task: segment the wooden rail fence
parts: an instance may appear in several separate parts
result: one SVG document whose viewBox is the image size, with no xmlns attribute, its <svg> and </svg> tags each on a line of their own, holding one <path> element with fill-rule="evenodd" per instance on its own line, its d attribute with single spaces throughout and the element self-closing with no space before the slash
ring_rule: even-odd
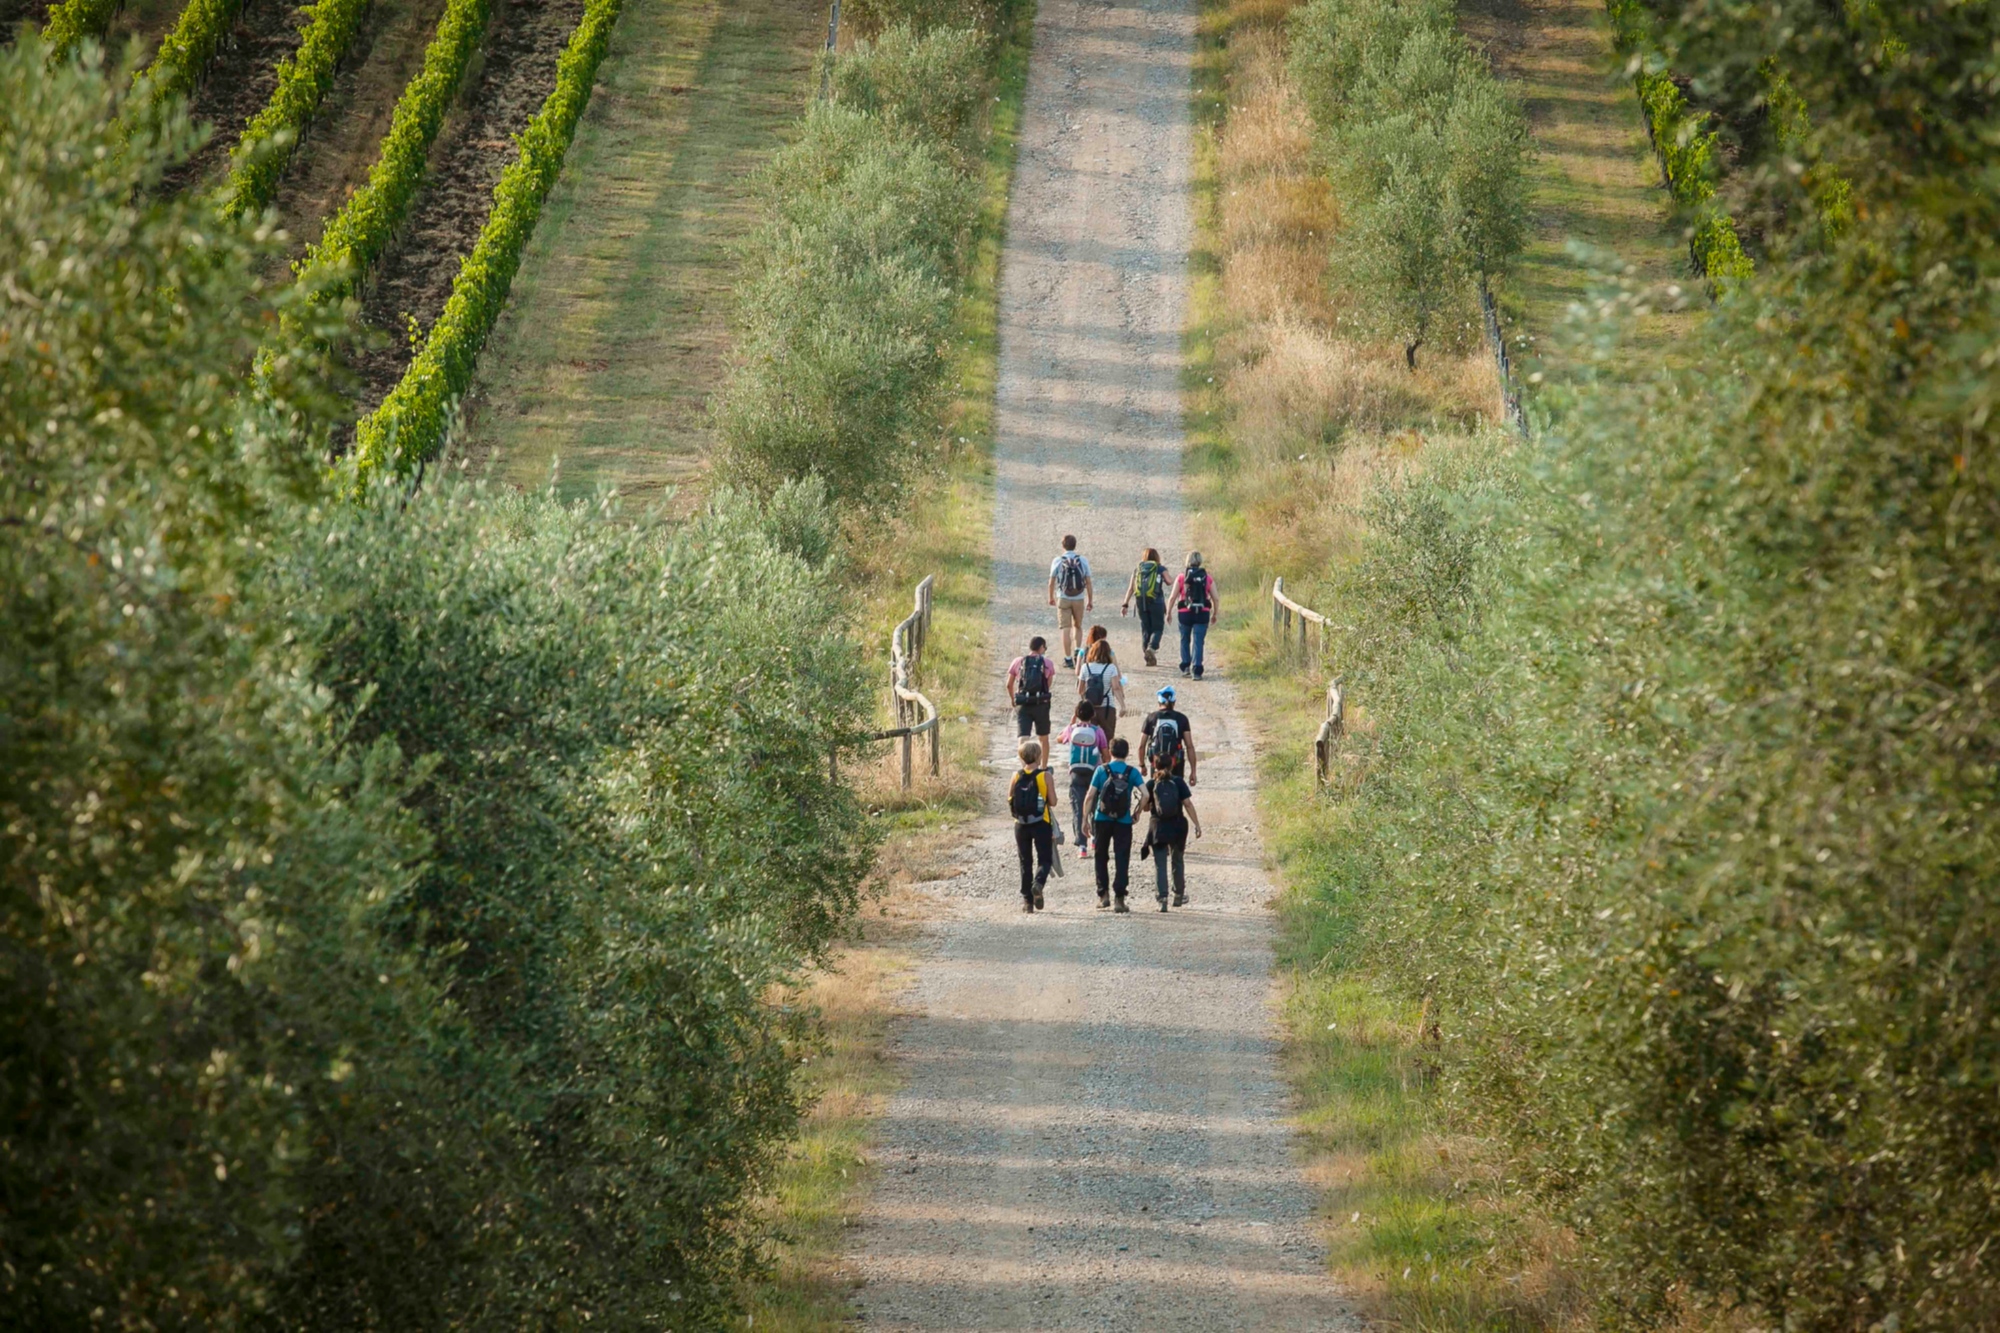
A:
<svg viewBox="0 0 2000 1333">
<path fill-rule="evenodd" d="M 915 740 L 919 736 L 928 736 L 929 770 L 934 778 L 940 771 L 940 715 L 937 706 L 916 688 L 916 680 L 932 621 L 934 576 L 926 576 L 916 587 L 912 612 L 893 629 L 891 637 L 891 695 L 899 726 L 872 735 L 871 740 L 901 740 L 901 781 L 904 791 L 912 787 Z"/>
<path fill-rule="evenodd" d="M 1303 665 L 1310 665 L 1325 654 L 1327 621 L 1324 616 L 1296 602 L 1285 593 L 1283 579 L 1281 575 L 1274 582 L 1272 590 L 1272 614 L 1274 641 L 1288 657 L 1295 653 Z"/>
<path fill-rule="evenodd" d="M 1272 591 L 1272 621 L 1274 640 L 1280 651 L 1289 657 L 1295 654 L 1303 666 L 1310 667 L 1325 656 L 1328 622 L 1324 615 L 1295 601 L 1285 593 L 1283 577 L 1274 580 Z M 1334 677 L 1327 685 L 1323 718 L 1314 740 L 1316 784 L 1324 788 L 1331 782 L 1334 763 L 1344 734 L 1344 692 L 1340 678 Z"/>
</svg>

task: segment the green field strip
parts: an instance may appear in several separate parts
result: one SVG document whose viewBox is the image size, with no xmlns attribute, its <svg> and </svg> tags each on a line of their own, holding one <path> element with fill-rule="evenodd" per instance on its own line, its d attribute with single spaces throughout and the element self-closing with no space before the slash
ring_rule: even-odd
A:
<svg viewBox="0 0 2000 1333">
<path fill-rule="evenodd" d="M 529 487 L 544 484 L 560 455 L 563 490 L 582 494 L 604 482 L 643 499 L 700 473 L 710 445 L 706 399 L 721 380 L 728 349 L 737 244 L 758 222 L 753 173 L 797 118 L 809 95 L 811 59 L 824 32 L 824 12 L 805 0 L 628 0 L 594 97 L 516 280 L 513 300 L 492 337 L 470 396 L 463 449 L 475 472 Z"/>
<path fill-rule="evenodd" d="M 230 213 L 238 214 L 267 206 L 277 194 L 279 182 L 297 147 L 299 135 L 317 113 L 336 76 L 338 65 L 350 46 L 367 13 L 370 0 L 318 0 L 305 11 L 311 16 L 297 50 L 280 62 L 277 85 L 267 106 L 245 128 L 237 145 L 225 196 Z M 284 132 L 291 132 L 291 142 L 258 153 L 258 146 Z"/>
<path fill-rule="evenodd" d="M 1638 282 L 1695 284 L 1688 278 L 1681 227 L 1674 221 L 1632 84 L 1621 72 L 1604 6 L 1596 0 L 1461 0 L 1464 29 L 1492 56 L 1496 70 L 1525 107 L 1535 154 L 1530 166 L 1532 226 L 1528 245 L 1505 282 L 1496 288 L 1519 369 L 1529 374 L 1538 366 L 1557 372 L 1565 359 L 1558 346 L 1570 307 L 1586 304 L 1597 278 L 1592 266 L 1571 251 L 1573 241 L 1618 256 Z M 1670 351 L 1688 316 L 1655 314 L 1635 329 L 1622 354 L 1649 357 Z"/>
</svg>

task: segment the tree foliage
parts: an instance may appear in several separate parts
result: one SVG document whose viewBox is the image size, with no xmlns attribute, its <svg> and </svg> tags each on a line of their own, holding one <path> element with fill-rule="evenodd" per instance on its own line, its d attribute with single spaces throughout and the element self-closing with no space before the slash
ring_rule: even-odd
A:
<svg viewBox="0 0 2000 1333">
<path fill-rule="evenodd" d="M 806 485 L 764 501 L 733 495 L 671 530 L 464 486 L 333 494 L 306 444 L 334 404 L 319 363 L 286 355 L 247 397 L 242 368 L 296 292 L 261 285 L 271 257 L 263 226 L 151 188 L 197 139 L 170 104 L 121 96 L 128 78 L 47 55 L 32 37 L 0 57 L 8 97 L 0 226 L 5 464 L 0 473 L 0 1190 L 0 1299 L 10 1324 L 52 1330 L 103 1326 L 236 1328 L 706 1327 L 721 1320 L 754 1240 L 743 1210 L 795 1122 L 805 1015 L 787 1002 L 790 984 L 850 915 L 870 851 L 868 826 L 848 791 L 826 777 L 828 750 L 854 743 L 869 708 L 835 586 L 827 498 Z"/>
<path fill-rule="evenodd" d="M 1291 70 L 1315 122 L 1320 148 L 1342 202 L 1345 224 L 1333 239 L 1332 260 L 1344 285 L 1357 288 L 1382 331 L 1400 338 L 1412 370 L 1420 348 L 1443 330 L 1457 335 L 1472 327 L 1471 300 L 1476 285 L 1503 273 L 1526 241 L 1528 132 L 1519 107 L 1457 31 L 1451 3 L 1400 4 L 1395 0 L 1314 0 L 1292 14 Z"/>
<path fill-rule="evenodd" d="M 1807 1330 L 1988 1328 L 2000 1321 L 2000 1281 L 1989 1248 L 2000 1221 L 2000 858 L 1991 806 L 2000 789 L 2000 477 L 1995 470 L 1995 127 L 2000 25 L 1987 7 L 1688 1 L 1660 7 L 1675 64 L 1713 88 L 1768 86 L 1762 71 L 1781 66 L 1812 121 L 1753 170 L 1770 202 L 1769 259 L 1697 324 L 1682 364 L 1578 392 L 1547 438 L 1434 469 L 1378 500 L 1365 556 L 1328 575 L 1350 693 L 1371 715 L 1315 884 L 1322 911 L 1355 927 L 1352 946 L 1432 1008 L 1467 1111 L 1518 1143 L 1535 1178 L 1606 1261 L 1606 1320 L 1626 1327 L 1669 1323 L 1685 1303 L 1735 1304 L 1752 1326 Z M 1838 231 L 1820 225 L 1816 189 L 1830 173 L 1850 184 L 1853 215 Z M 1654 294 L 1611 287 L 1602 299 L 1606 330 Z"/>
</svg>

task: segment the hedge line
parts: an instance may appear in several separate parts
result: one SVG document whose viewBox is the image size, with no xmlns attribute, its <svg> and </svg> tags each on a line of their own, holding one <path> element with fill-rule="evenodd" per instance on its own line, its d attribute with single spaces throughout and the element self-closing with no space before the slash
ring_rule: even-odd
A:
<svg viewBox="0 0 2000 1333">
<path fill-rule="evenodd" d="M 279 62 L 277 85 L 267 106 L 247 125 L 233 154 L 232 174 L 226 188 L 225 208 L 234 216 L 269 205 L 301 134 L 332 84 L 336 70 L 369 7 L 370 0 L 319 0 L 307 8 L 311 18 L 296 51 Z M 287 131 L 291 139 L 281 144 L 271 142 Z"/>
<path fill-rule="evenodd" d="M 51 59 L 58 59 L 73 53 L 76 47 L 86 39 L 100 38 L 122 0 L 64 0 L 49 10 L 42 37 Z"/>
<path fill-rule="evenodd" d="M 202 74 L 227 36 L 233 22 L 241 8 L 242 0 L 188 0 L 173 29 L 163 41 L 154 59 L 141 76 L 156 98 L 184 97 L 193 92 Z"/>
<path fill-rule="evenodd" d="M 1696 272 L 1719 284 L 1741 279 L 1753 273 L 1754 263 L 1744 251 L 1730 216 L 1714 203 L 1718 166 L 1715 156 L 1716 133 L 1704 128 L 1707 113 L 1690 113 L 1680 88 L 1667 73 L 1642 61 L 1633 80 L 1671 197 L 1692 215 L 1694 227 L 1689 244 L 1690 260 Z M 1612 20 L 1616 45 L 1624 52 L 1646 52 L 1650 46 L 1649 22 L 1641 0 L 1608 0 L 1607 10 Z"/>
<path fill-rule="evenodd" d="M 389 243 L 423 181 L 429 149 L 457 95 L 460 83 L 490 19 L 491 0 L 450 0 L 418 73 L 401 95 L 368 181 L 325 226 L 321 238 L 297 264 L 301 285 L 322 302 L 352 293 Z"/>
<path fill-rule="evenodd" d="M 375 412 L 358 424 L 355 453 L 356 468 L 363 477 L 389 467 L 403 474 L 434 454 L 442 442 L 458 400 L 469 384 L 480 352 L 507 299 L 524 245 L 532 234 L 548 192 L 556 182 L 620 10 L 621 0 L 589 0 L 583 17 L 559 61 L 555 87 L 520 139 L 520 156 L 504 172 L 495 189 L 493 208 L 470 254 L 462 264 L 445 307 L 411 366 Z"/>
</svg>

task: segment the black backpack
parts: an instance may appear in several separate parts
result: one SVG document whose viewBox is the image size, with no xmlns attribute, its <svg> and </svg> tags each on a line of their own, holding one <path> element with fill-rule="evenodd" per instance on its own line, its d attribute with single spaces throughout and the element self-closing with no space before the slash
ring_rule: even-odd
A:
<svg viewBox="0 0 2000 1333">
<path fill-rule="evenodd" d="M 1015 697 L 1016 705 L 1044 704 L 1051 701 L 1050 676 L 1047 659 L 1037 654 L 1030 654 L 1024 659 Z"/>
<path fill-rule="evenodd" d="M 1009 802 L 1010 810 L 1016 822 L 1022 824 L 1041 822 L 1046 818 L 1047 800 L 1043 791 L 1043 770 L 1018 773 L 1010 788 Z"/>
<path fill-rule="evenodd" d="M 1155 719 L 1147 751 L 1149 760 L 1156 764 L 1163 762 L 1173 763 L 1179 761 L 1183 747 L 1183 740 L 1179 723 L 1173 718 L 1159 717 Z"/>
<path fill-rule="evenodd" d="M 1185 609 L 1191 612 L 1203 612 L 1209 610 L 1210 587 L 1209 576 L 1204 568 L 1192 567 L 1185 571 L 1183 583 L 1183 600 Z"/>
<path fill-rule="evenodd" d="M 1107 766 L 1105 783 L 1099 792 L 1097 816 L 1109 819 L 1125 819 L 1131 815 L 1133 795 L 1133 769 L 1119 761 L 1116 766 Z"/>
<path fill-rule="evenodd" d="M 1164 823 L 1178 821 L 1181 817 L 1186 791 L 1179 779 L 1170 775 L 1163 778 L 1156 778 L 1152 786 L 1153 810 L 1158 820 Z"/>
<path fill-rule="evenodd" d="M 1110 668 L 1109 664 L 1086 663 L 1084 670 L 1085 699 L 1096 709 L 1101 709 L 1105 706 L 1108 695 L 1107 679 Z"/>
<path fill-rule="evenodd" d="M 1063 596 L 1069 598 L 1083 597 L 1085 590 L 1085 577 L 1081 560 L 1075 553 L 1066 553 L 1061 559 L 1059 574 L 1059 586 Z"/>
</svg>

